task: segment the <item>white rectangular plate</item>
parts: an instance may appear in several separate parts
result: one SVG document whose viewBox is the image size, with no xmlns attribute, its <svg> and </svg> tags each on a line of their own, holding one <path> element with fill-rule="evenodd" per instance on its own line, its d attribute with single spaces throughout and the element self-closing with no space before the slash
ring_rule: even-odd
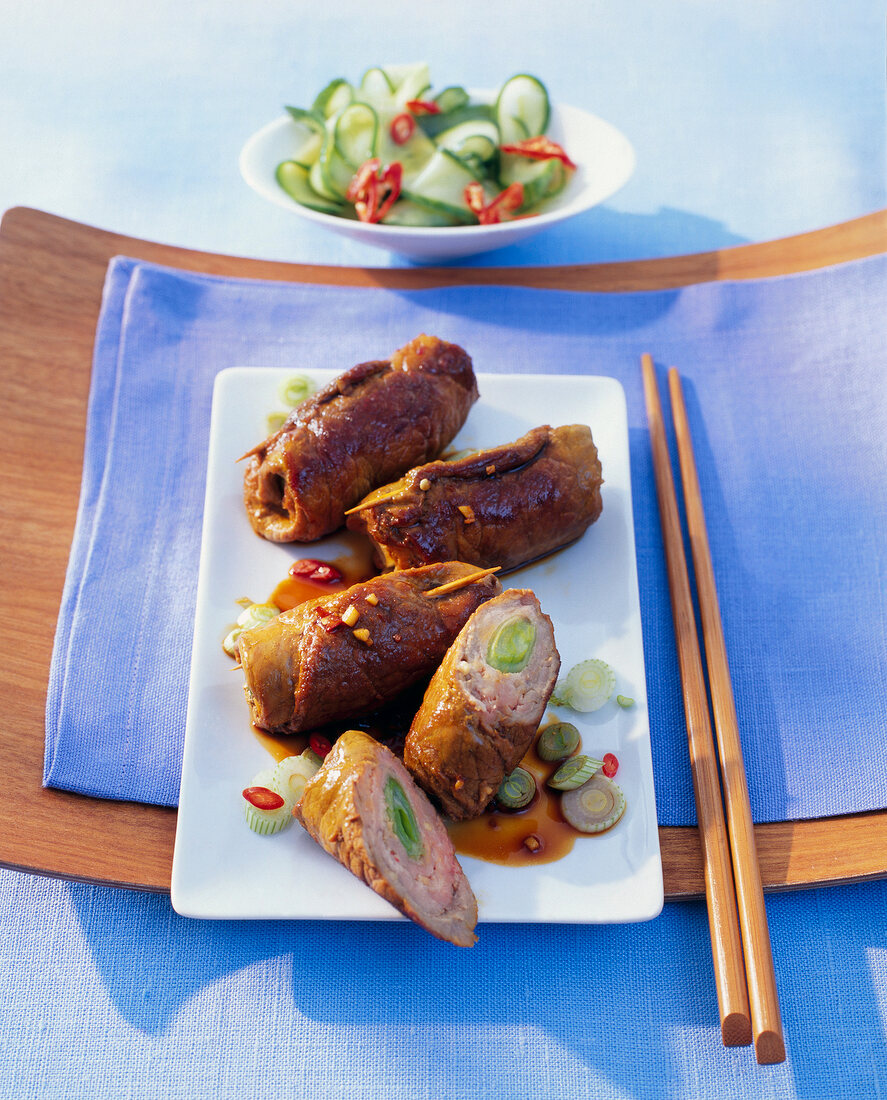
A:
<svg viewBox="0 0 887 1100">
<path fill-rule="evenodd" d="M 513 868 L 465 857 L 460 859 L 478 899 L 480 921 L 610 923 L 650 919 L 661 911 L 663 894 L 645 684 L 631 494 L 625 394 L 617 381 L 604 377 L 479 375 L 480 398 L 452 447 L 481 448 L 512 441 L 539 424 L 589 424 L 604 468 L 603 509 L 600 519 L 574 545 L 502 579 L 506 586 L 533 588 L 553 622 L 563 670 L 588 657 L 604 658 L 616 672 L 618 693 L 635 699 L 634 707 L 623 709 L 612 700 L 591 715 L 564 714 L 581 730 L 584 750 L 599 757 L 613 750 L 621 761 L 617 781 L 628 801 L 624 818 L 602 836 L 578 837 L 571 852 L 557 862 Z M 172 880 L 172 904 L 181 915 L 204 918 L 405 919 L 316 845 L 298 824 L 272 837 L 257 836 L 246 826 L 241 790 L 273 761 L 252 731 L 240 676 L 220 645 L 238 612 L 237 598 L 265 601 L 297 557 L 337 558 L 347 546 L 335 537 L 308 545 L 273 545 L 252 532 L 242 501 L 242 466 L 235 460 L 266 435 L 266 414 L 279 407 L 278 386 L 289 372 L 265 368 L 234 368 L 220 373 L 215 385 L 188 715 Z M 308 372 L 319 387 L 334 375 Z"/>
</svg>

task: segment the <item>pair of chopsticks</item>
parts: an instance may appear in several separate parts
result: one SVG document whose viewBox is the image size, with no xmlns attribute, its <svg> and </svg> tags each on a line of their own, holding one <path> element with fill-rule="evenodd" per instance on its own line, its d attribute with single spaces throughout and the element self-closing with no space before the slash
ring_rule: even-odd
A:
<svg viewBox="0 0 887 1100">
<path fill-rule="evenodd" d="M 690 757 L 704 865 L 704 878 L 723 1043 L 729 1047 L 754 1043 L 757 1063 L 770 1064 L 785 1061 L 785 1050 L 766 913 L 733 694 L 699 485 L 680 377 L 676 369 L 669 369 L 668 381 L 705 648 L 720 767 L 720 780 L 675 490 L 656 375 L 651 355 L 644 354 L 641 361 L 687 728 Z"/>
</svg>

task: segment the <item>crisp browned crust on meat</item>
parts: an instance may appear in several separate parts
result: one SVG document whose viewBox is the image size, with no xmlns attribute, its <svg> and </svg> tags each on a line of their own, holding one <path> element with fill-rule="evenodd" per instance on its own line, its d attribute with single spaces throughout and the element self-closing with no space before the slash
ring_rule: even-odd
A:
<svg viewBox="0 0 887 1100">
<path fill-rule="evenodd" d="M 490 802 L 505 776 L 517 766 L 530 746 L 556 681 L 560 663 L 551 622 L 531 591 L 511 589 L 486 603 L 471 616 L 433 677 L 405 741 L 404 762 L 419 784 L 439 802 L 444 812 L 456 821 L 478 816 Z M 501 672 L 486 661 L 490 642 L 499 625 L 522 615 L 535 627 L 535 645 L 529 663 L 520 672 Z"/>
<path fill-rule="evenodd" d="M 255 532 L 272 541 L 313 541 L 343 526 L 345 512 L 376 486 L 437 455 L 458 432 L 478 395 L 471 359 L 462 347 L 422 334 L 387 360 L 358 364 L 297 407 L 279 430 L 248 453 L 244 479 L 244 499 L 248 516 Z"/>
<path fill-rule="evenodd" d="M 238 647 L 246 682 L 245 691 L 255 725 L 276 732 L 302 732 L 335 721 L 350 720 L 388 702 L 417 681 L 430 675 L 475 608 L 502 590 L 494 576 L 484 576 L 437 597 L 424 594 L 431 589 L 478 574 L 477 568 L 462 563 L 450 562 L 386 574 L 299 605 L 266 624 L 241 634 Z"/>
<path fill-rule="evenodd" d="M 601 466 L 589 427 L 581 424 L 552 428 L 547 425 L 535 428 L 515 442 L 473 454 L 453 462 L 435 461 L 409 471 L 404 477 L 369 494 L 346 522 L 352 530 L 363 532 L 373 541 L 379 566 L 404 568 L 441 560 L 462 560 L 481 566 L 499 566 L 509 570 L 576 540 L 601 514 Z"/>
<path fill-rule="evenodd" d="M 405 915 L 438 937 L 462 947 L 476 943 L 477 903 L 457 858 L 449 836 L 437 813 L 401 763 L 386 747 L 361 731 L 347 731 L 341 735 L 316 775 L 309 781 L 294 813 L 312 837 L 344 866 Z M 386 783 L 395 782 L 409 803 L 418 828 L 419 842 L 411 851 L 403 844 L 393 823 L 386 798 Z"/>
</svg>

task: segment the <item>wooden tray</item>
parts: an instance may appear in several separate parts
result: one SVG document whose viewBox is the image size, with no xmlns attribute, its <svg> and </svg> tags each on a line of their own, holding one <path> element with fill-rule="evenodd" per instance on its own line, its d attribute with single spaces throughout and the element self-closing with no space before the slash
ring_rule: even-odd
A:
<svg viewBox="0 0 887 1100">
<path fill-rule="evenodd" d="M 720 279 L 770 276 L 811 269 L 887 251 L 887 211 L 793 238 L 709 253 L 637 262 L 528 268 L 351 268 L 277 263 L 195 252 L 113 234 L 25 208 L 9 210 L 0 224 L 0 383 L 4 413 L 0 491 L 2 569 L 0 615 L 4 650 L 0 668 L 0 769 L 6 793 L 0 804 L 0 865 L 33 873 L 163 892 L 169 889 L 176 814 L 172 809 L 89 798 L 41 787 L 46 689 L 53 638 L 78 503 L 92 348 L 106 267 L 111 256 L 122 254 L 202 272 L 312 283 L 403 288 L 493 283 L 585 291 L 652 289 Z M 887 877 L 887 812 L 757 826 L 756 833 L 765 888 L 775 890 Z M 698 897 L 703 895 L 700 847 L 696 828 L 660 828 L 666 898 Z"/>
</svg>

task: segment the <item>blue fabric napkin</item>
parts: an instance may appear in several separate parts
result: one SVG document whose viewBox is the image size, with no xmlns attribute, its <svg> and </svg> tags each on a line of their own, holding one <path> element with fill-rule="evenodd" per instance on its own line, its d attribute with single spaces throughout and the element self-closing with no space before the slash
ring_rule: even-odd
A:
<svg viewBox="0 0 887 1100">
<path fill-rule="evenodd" d="M 59 620 L 47 705 L 45 783 L 101 797 L 176 804 L 184 727 L 212 385 L 216 372 L 233 364 L 344 370 L 357 361 L 386 356 L 422 330 L 465 345 L 480 372 L 605 373 L 621 380 L 628 400 L 636 537 L 652 740 L 661 824 L 692 824 L 695 816 L 639 362 L 642 351 L 652 352 L 660 372 L 675 364 L 683 376 L 731 664 L 754 817 L 759 821 L 819 816 L 887 807 L 887 736 L 885 732 L 885 578 L 887 393 L 885 300 L 887 256 L 779 279 L 702 285 L 653 293 L 587 294 L 488 286 L 405 292 L 234 280 L 191 274 L 119 258 L 110 265 L 95 349 L 81 504 Z"/>
</svg>

